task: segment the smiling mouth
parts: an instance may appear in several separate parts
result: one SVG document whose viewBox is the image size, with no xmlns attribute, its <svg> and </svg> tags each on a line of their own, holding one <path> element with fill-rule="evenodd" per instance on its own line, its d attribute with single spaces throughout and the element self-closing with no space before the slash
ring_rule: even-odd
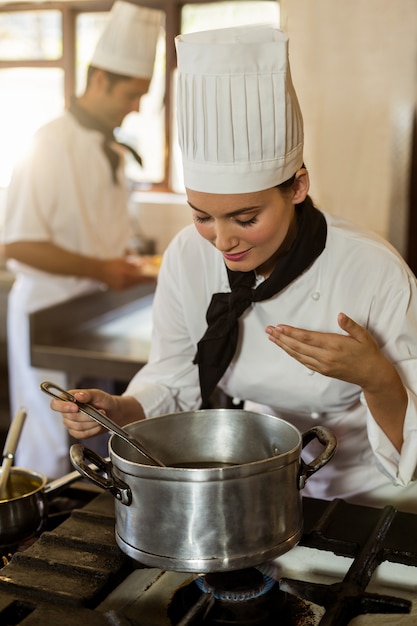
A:
<svg viewBox="0 0 417 626">
<path fill-rule="evenodd" d="M 242 252 L 236 253 L 223 253 L 223 256 L 225 260 L 232 261 L 238 261 L 242 259 L 247 256 L 250 251 L 250 249 Z"/>
</svg>

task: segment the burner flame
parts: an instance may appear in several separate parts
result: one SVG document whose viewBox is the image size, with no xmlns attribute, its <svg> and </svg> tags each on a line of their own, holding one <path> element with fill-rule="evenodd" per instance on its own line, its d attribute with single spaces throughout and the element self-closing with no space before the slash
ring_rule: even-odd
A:
<svg viewBox="0 0 417 626">
<path fill-rule="evenodd" d="M 276 582 L 273 578 L 264 574 L 257 569 L 254 568 L 249 570 L 239 570 L 235 572 L 231 572 L 200 576 L 196 578 L 196 583 L 200 590 L 205 593 L 209 593 L 215 598 L 222 601 L 240 602 L 257 598 L 269 592 Z"/>
</svg>

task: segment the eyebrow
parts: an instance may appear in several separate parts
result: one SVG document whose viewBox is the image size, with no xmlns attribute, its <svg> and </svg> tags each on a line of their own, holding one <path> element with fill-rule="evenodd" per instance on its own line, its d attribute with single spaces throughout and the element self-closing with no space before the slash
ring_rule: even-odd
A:
<svg viewBox="0 0 417 626">
<path fill-rule="evenodd" d="M 232 217 L 238 215 L 244 214 L 248 212 L 251 212 L 260 208 L 259 205 L 256 205 L 248 207 L 239 209 L 226 213 L 226 217 Z M 192 209 L 199 212 L 209 215 L 208 213 L 203 210 L 199 208 L 194 206 L 191 202 L 187 201 L 187 202 Z"/>
</svg>

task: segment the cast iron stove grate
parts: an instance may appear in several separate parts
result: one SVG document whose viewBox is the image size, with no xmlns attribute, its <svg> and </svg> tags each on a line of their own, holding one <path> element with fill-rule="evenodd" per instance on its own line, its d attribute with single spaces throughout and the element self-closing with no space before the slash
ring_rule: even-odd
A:
<svg viewBox="0 0 417 626">
<path fill-rule="evenodd" d="M 102 613 L 99 606 L 112 590 L 116 589 L 134 569 L 143 568 L 122 553 L 115 542 L 114 529 L 114 498 L 109 494 L 103 493 L 83 507 L 72 512 L 70 517 L 50 532 L 46 532 L 24 552 L 18 552 L 0 572 L 0 623 L 9 626 L 36 626 L 59 623 L 63 626 L 79 626 L 82 620 L 89 626 L 154 626 L 139 615 L 126 617 L 122 611 Z M 351 505 L 339 500 L 331 502 L 304 498 L 304 534 L 300 545 L 328 551 L 354 559 L 345 580 L 335 585 L 323 585 L 287 579 L 281 581 L 280 587 L 272 586 L 272 594 L 284 594 L 291 601 L 296 595 L 324 606 L 326 610 L 321 622 L 321 626 L 344 626 L 356 615 L 368 612 L 391 613 L 408 613 L 411 604 L 404 599 L 366 593 L 366 589 L 375 568 L 385 560 L 417 567 L 417 516 L 397 511 L 389 507 L 383 510 Z M 196 618 L 191 613 L 197 611 L 201 597 L 207 602 L 208 593 L 200 591 L 189 606 L 173 625 L 209 624 L 210 606 Z M 301 626 L 310 625 L 307 620 L 296 623 Z"/>
<path fill-rule="evenodd" d="M 362 544 L 326 535 L 326 530 L 330 527 L 332 514 L 336 507 L 343 508 L 348 505 L 342 501 L 336 500 L 327 507 L 325 512 L 310 531 L 305 533 L 302 541 L 303 545 L 329 550 L 338 555 L 355 557 L 353 562 L 342 582 L 328 585 L 285 579 L 281 580 L 281 588 L 326 608 L 326 612 L 320 622 L 320 626 L 345 626 L 356 616 L 369 613 L 393 613 L 401 614 L 410 612 L 412 602 L 398 597 L 367 593 L 366 589 L 376 568 L 387 560 L 416 566 L 417 546 L 411 552 L 406 530 L 414 521 L 414 515 L 408 519 L 407 514 L 400 514 L 392 507 L 387 506 L 382 511 L 378 509 L 362 509 L 363 517 L 371 521 L 375 514 L 374 525 Z M 352 526 L 347 518 L 344 523 L 359 532 L 356 521 Z M 356 543 L 357 550 L 351 551 Z M 402 544 L 407 537 L 407 545 Z"/>
</svg>

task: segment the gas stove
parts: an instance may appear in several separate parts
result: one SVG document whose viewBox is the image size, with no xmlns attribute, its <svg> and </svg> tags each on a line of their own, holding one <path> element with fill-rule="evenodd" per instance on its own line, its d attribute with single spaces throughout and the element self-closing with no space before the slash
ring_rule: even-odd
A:
<svg viewBox="0 0 417 626">
<path fill-rule="evenodd" d="M 75 508 L 62 514 L 51 513 L 48 523 L 40 536 L 3 554 L 4 566 L 0 571 L 0 623 L 9 626 L 46 626 L 58 623 L 63 626 L 154 626 L 227 625 L 348 626 L 393 625 L 410 626 L 417 623 L 417 516 L 397 511 L 393 508 L 377 509 L 348 504 L 340 499 L 330 502 L 303 498 L 304 532 L 299 545 L 277 559 L 248 570 L 200 575 L 148 568 L 126 556 L 117 546 L 114 531 L 114 499 L 110 494 L 93 489 L 89 493 L 84 485 L 75 483 L 60 497 L 74 502 Z"/>
</svg>

